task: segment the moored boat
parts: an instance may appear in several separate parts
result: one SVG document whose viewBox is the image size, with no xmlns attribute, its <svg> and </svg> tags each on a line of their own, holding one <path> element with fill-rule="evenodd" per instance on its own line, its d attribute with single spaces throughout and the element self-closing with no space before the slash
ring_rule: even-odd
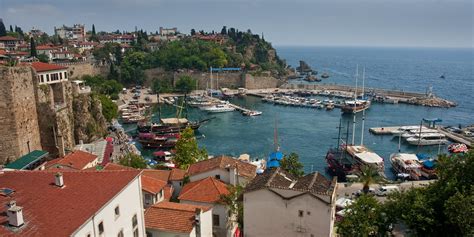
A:
<svg viewBox="0 0 474 237">
<path fill-rule="evenodd" d="M 235 108 L 232 107 L 226 104 L 213 105 L 215 106 L 205 107 L 201 109 L 210 113 L 217 113 L 228 112 L 235 111 Z"/>
<path fill-rule="evenodd" d="M 392 169 L 394 170 L 396 175 L 400 177 L 406 177 L 407 179 L 414 180 L 419 180 L 422 176 L 421 172 L 422 164 L 419 160 L 417 156 L 415 154 L 403 153 L 395 153 L 390 155 L 390 161 L 392 165 Z"/>
<path fill-rule="evenodd" d="M 411 145 L 425 146 L 436 145 L 440 145 L 447 144 L 448 142 L 445 135 L 440 133 L 422 133 L 416 135 L 412 137 L 407 138 L 406 141 Z"/>
</svg>

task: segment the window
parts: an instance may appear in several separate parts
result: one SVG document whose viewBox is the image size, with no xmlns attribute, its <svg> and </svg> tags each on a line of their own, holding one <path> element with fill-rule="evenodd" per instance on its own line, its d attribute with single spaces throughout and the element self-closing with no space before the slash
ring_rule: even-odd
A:
<svg viewBox="0 0 474 237">
<path fill-rule="evenodd" d="M 59 72 L 59 76 L 62 81 L 63 77 L 62 75 L 64 74 L 60 73 Z"/>
<path fill-rule="evenodd" d="M 67 74 L 68 73 L 64 72 L 64 78 L 67 79 Z"/>
<path fill-rule="evenodd" d="M 215 175 L 215 178 L 220 180 L 220 175 Z"/>
<path fill-rule="evenodd" d="M 133 233 L 133 236 L 135 237 L 139 237 L 139 233 L 138 228 L 136 228 Z"/>
<path fill-rule="evenodd" d="M 219 215 L 213 214 L 212 219 L 213 217 L 212 222 L 213 220 L 213 226 L 220 226 L 219 219 Z"/>
<path fill-rule="evenodd" d="M 137 219 L 137 215 L 135 214 L 132 218 L 132 226 L 133 228 L 137 227 L 138 224 L 137 221 L 138 223 Z"/>
<path fill-rule="evenodd" d="M 119 230 L 121 231 L 117 234 L 117 237 L 124 237 L 124 235 L 123 230 Z"/>
<path fill-rule="evenodd" d="M 303 210 L 299 210 L 298 213 L 299 217 L 303 217 L 304 213 Z"/>
<path fill-rule="evenodd" d="M 149 232 L 146 232 L 146 237 L 153 237 L 153 234 Z"/>
<path fill-rule="evenodd" d="M 50 81 L 49 74 L 47 74 L 46 77 L 47 82 L 49 82 Z"/>
<path fill-rule="evenodd" d="M 85 236 L 90 237 L 91 237 L 91 234 L 89 233 Z"/>
<path fill-rule="evenodd" d="M 309 211 L 307 211 L 307 215 L 311 215 L 311 212 Z"/>
<path fill-rule="evenodd" d="M 44 82 L 44 75 L 41 75 L 41 82 Z"/>
<path fill-rule="evenodd" d="M 104 232 L 104 226 L 103 222 L 100 222 L 98 226 L 99 234 L 100 235 L 102 235 Z"/>
<path fill-rule="evenodd" d="M 116 206 L 114 210 L 115 214 L 116 219 L 119 215 L 120 217 L 120 211 L 119 206 Z"/>
</svg>

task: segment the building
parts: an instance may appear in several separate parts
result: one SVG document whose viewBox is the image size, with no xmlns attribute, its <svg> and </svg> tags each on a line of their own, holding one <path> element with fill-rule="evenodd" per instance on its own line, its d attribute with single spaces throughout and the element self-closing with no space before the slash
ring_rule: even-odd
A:
<svg viewBox="0 0 474 237">
<path fill-rule="evenodd" d="M 19 158 L 13 162 L 6 165 L 5 167 L 6 169 L 23 170 L 31 170 L 44 169 L 44 165 L 46 162 L 48 158 L 48 152 L 39 150 L 35 150 Z"/>
<path fill-rule="evenodd" d="M 102 172 L 94 171 L 72 171 L 59 173 L 47 171 L 8 171 L 0 173 L 0 182 L 2 186 L 0 198 L 0 211 L 3 215 L 0 215 L 0 236 L 76 236 L 80 237 L 95 236 L 144 236 L 145 230 L 144 223 L 143 206 L 141 196 L 140 171 L 136 170 Z"/>
<path fill-rule="evenodd" d="M 317 172 L 299 178 L 295 177 L 282 169 L 278 167 L 277 168 L 269 169 L 262 174 L 258 175 L 246 186 L 243 197 L 244 215 L 244 234 L 249 237 L 262 236 L 279 236 L 283 237 L 290 236 L 320 237 L 325 236 L 333 236 L 334 232 L 333 225 L 335 216 L 336 178 L 329 180 Z"/>
<path fill-rule="evenodd" d="M 135 35 L 129 34 L 119 34 L 117 35 L 107 35 L 99 36 L 99 42 L 102 44 L 109 43 L 128 44 L 128 45 L 135 41 Z"/>
<path fill-rule="evenodd" d="M 225 183 L 234 185 L 239 184 L 244 185 L 250 181 L 255 177 L 257 168 L 255 165 L 230 157 L 226 156 L 219 156 L 214 158 L 209 159 L 198 162 L 191 165 L 188 170 L 188 175 L 191 182 L 195 181 L 209 177 L 213 177 L 222 181 Z"/>
<path fill-rule="evenodd" d="M 77 41 L 85 41 L 86 37 L 85 25 L 81 24 L 75 24 L 71 27 L 67 26 L 64 25 L 60 27 L 56 27 L 54 28 L 55 34 L 64 39 L 72 40 Z"/>
<path fill-rule="evenodd" d="M 167 184 L 166 182 L 144 175 L 141 178 L 142 183 L 142 187 L 143 197 L 144 208 L 148 208 L 150 206 L 160 202 L 164 201 L 165 193 L 165 188 Z"/>
<path fill-rule="evenodd" d="M 212 218 L 211 216 L 212 210 L 209 206 L 204 206 L 167 202 L 162 202 L 149 207 L 145 212 L 145 219 L 146 233 L 147 237 L 160 237 L 164 236 L 183 237 L 212 237 Z"/>
<path fill-rule="evenodd" d="M 76 48 L 78 48 L 80 54 L 81 52 L 81 54 L 85 51 L 91 50 L 98 45 L 100 44 L 96 42 L 79 42 L 73 45 Z"/>
<path fill-rule="evenodd" d="M 14 37 L 10 36 L 1 36 L 0 39 L 0 49 L 3 49 L 12 51 L 16 50 L 18 45 L 20 44 L 20 40 Z"/>
<path fill-rule="evenodd" d="M 65 81 L 67 81 L 68 77 L 67 72 L 67 67 L 64 67 L 59 65 L 51 64 L 40 62 L 34 62 L 30 65 L 36 70 L 37 74 L 37 78 L 40 85 L 43 84 L 52 84 L 59 83 Z"/>
<path fill-rule="evenodd" d="M 37 54 L 40 55 L 42 54 L 47 56 L 50 61 L 53 59 L 53 52 L 58 50 L 61 48 L 56 46 L 55 46 L 51 44 L 47 44 L 45 45 L 38 45 L 36 48 Z"/>
<path fill-rule="evenodd" d="M 161 36 L 175 35 L 179 32 L 178 31 L 176 27 L 170 28 L 166 28 L 160 27 L 159 30 L 160 37 Z"/>
<path fill-rule="evenodd" d="M 218 237 L 222 237 L 226 236 L 229 237 L 233 236 L 237 230 L 237 226 L 234 215 L 229 217 L 228 212 L 228 208 L 221 201 L 221 195 L 229 195 L 229 191 L 225 183 L 213 177 L 209 177 L 204 179 L 186 184 L 183 188 L 178 198 L 181 203 L 206 206 L 212 207 L 212 214 L 213 234 Z"/>
<path fill-rule="evenodd" d="M 98 156 L 84 151 L 77 150 L 68 154 L 62 158 L 55 159 L 48 162 L 45 166 L 46 169 L 60 169 L 79 170 L 83 170 L 97 166 L 99 163 Z"/>
</svg>

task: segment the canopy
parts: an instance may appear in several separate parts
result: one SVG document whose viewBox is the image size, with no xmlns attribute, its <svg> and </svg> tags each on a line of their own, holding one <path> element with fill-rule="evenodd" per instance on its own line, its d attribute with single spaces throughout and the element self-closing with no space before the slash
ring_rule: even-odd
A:
<svg viewBox="0 0 474 237">
<path fill-rule="evenodd" d="M 354 154 L 365 163 L 379 163 L 383 162 L 383 158 L 380 157 L 380 156 L 373 152 L 364 152 L 360 153 Z"/>
<path fill-rule="evenodd" d="M 170 125 L 171 124 L 183 124 L 188 123 L 188 120 L 185 118 L 165 118 L 160 121 L 164 124 Z"/>
</svg>

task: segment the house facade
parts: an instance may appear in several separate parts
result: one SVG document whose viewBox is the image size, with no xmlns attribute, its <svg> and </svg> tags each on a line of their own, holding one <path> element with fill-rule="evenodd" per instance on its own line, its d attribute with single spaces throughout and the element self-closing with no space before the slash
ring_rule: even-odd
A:
<svg viewBox="0 0 474 237">
<path fill-rule="evenodd" d="M 58 65 L 39 62 L 33 62 L 31 65 L 35 70 L 37 73 L 37 78 L 39 82 L 40 86 L 42 84 L 53 84 L 62 82 L 68 80 L 67 67 L 65 67 Z"/>
<path fill-rule="evenodd" d="M 206 206 L 192 205 L 180 203 L 162 202 L 149 207 L 145 212 L 146 237 L 212 237 L 212 212 L 211 208 Z"/>
<path fill-rule="evenodd" d="M 191 165 L 188 170 L 188 175 L 191 182 L 197 181 L 209 177 L 213 177 L 224 182 L 225 183 L 234 185 L 239 184 L 244 186 L 254 178 L 256 174 L 257 167 L 252 164 L 226 156 L 220 156 L 198 162 Z"/>
<path fill-rule="evenodd" d="M 309 174 L 300 178 L 295 177 L 280 168 L 274 168 L 256 177 L 252 182 L 248 184 L 244 192 L 243 198 L 244 212 L 244 234 L 249 237 L 264 236 L 274 236 L 278 237 L 293 236 L 317 237 L 322 236 L 333 236 L 334 232 L 333 226 L 335 215 L 335 203 L 336 179 L 328 180 L 325 177 L 318 173 Z"/>
<path fill-rule="evenodd" d="M 4 36 L 0 37 L 0 49 L 4 49 L 7 50 L 12 51 L 16 50 L 18 45 L 20 44 L 20 40 L 14 37 L 10 36 Z"/>
<path fill-rule="evenodd" d="M 80 237 L 89 236 L 132 236 L 136 237 L 145 235 L 143 208 L 141 193 L 140 171 L 135 170 L 102 172 L 96 171 L 66 171 L 61 173 L 46 171 L 8 171 L 0 173 L 0 183 L 7 185 L 9 189 L 1 189 L 0 201 L 9 205 L 0 205 L 0 221 L 7 224 L 0 226 L 0 236 L 76 236 Z"/>
</svg>

